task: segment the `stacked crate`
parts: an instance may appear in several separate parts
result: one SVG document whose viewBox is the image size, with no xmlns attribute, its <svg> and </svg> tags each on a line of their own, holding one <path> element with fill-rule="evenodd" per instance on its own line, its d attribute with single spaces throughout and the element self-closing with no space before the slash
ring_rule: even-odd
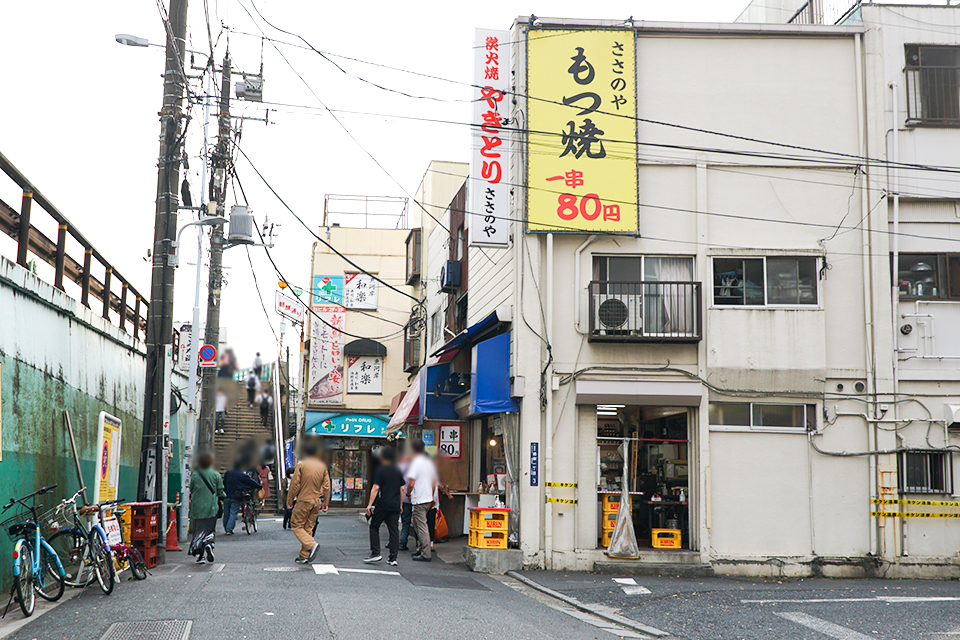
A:
<svg viewBox="0 0 960 640">
<path fill-rule="evenodd" d="M 469 509 L 470 515 L 470 524 L 468 545 L 475 548 L 488 549 L 507 549 L 507 541 L 509 514 L 510 508 L 476 508 L 472 507 Z"/>
<path fill-rule="evenodd" d="M 160 520 L 159 515 L 161 506 L 160 502 L 142 502 L 125 504 L 131 517 L 130 538 L 133 545 L 140 553 L 143 558 L 147 568 L 155 568 L 158 564 L 158 557 Z"/>
<path fill-rule="evenodd" d="M 602 506 L 601 547 L 606 548 L 610 545 L 612 533 L 614 529 L 618 515 L 622 497 L 618 494 L 603 494 Z"/>
</svg>

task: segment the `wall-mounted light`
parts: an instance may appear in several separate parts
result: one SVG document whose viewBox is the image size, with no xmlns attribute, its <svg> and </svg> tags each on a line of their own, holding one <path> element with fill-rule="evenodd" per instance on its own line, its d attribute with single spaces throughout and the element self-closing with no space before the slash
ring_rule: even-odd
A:
<svg viewBox="0 0 960 640">
<path fill-rule="evenodd" d="M 495 438 L 491 438 L 488 442 L 489 446 L 492 447 L 496 447 L 498 443 L 496 439 Z"/>
</svg>

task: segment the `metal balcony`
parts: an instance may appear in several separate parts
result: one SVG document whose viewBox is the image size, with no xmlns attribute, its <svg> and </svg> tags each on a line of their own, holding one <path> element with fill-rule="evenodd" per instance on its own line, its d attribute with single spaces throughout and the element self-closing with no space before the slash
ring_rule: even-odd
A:
<svg viewBox="0 0 960 640">
<path fill-rule="evenodd" d="M 670 282 L 660 281 L 618 282 L 592 281 L 589 286 L 590 341 L 657 343 L 675 342 L 680 343 L 696 343 L 702 339 L 702 305 L 701 282 Z"/>
</svg>

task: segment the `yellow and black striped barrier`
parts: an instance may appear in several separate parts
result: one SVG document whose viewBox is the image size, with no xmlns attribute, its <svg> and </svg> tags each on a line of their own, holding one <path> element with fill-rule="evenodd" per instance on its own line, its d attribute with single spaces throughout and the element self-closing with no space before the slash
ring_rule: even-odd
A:
<svg viewBox="0 0 960 640">
<path fill-rule="evenodd" d="M 547 496 L 546 501 L 550 503 L 569 504 L 576 504 L 578 500 L 574 499 L 568 499 L 548 497 Z"/>
<path fill-rule="evenodd" d="M 938 506 L 956 508 L 960 508 L 960 501 L 939 501 L 927 500 L 905 499 L 871 499 L 871 504 L 880 505 L 903 505 L 926 506 Z"/>
<path fill-rule="evenodd" d="M 887 512 L 878 512 L 874 511 L 870 514 L 875 517 L 902 518 L 960 518 L 960 513 L 929 513 Z"/>
<path fill-rule="evenodd" d="M 574 482 L 548 482 L 544 485 L 548 487 L 565 488 L 577 488 L 578 483 Z"/>
</svg>

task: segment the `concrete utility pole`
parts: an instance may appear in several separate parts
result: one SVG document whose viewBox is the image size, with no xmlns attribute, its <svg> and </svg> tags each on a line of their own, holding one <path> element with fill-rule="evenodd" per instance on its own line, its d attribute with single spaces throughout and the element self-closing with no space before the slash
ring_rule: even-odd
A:
<svg viewBox="0 0 960 640">
<path fill-rule="evenodd" d="M 210 201 L 216 203 L 216 215 L 224 216 L 228 180 L 231 169 L 231 119 L 229 109 L 231 90 L 231 63 L 228 49 L 225 55 L 222 70 L 222 86 L 219 106 L 218 129 L 218 141 L 211 158 L 212 171 L 209 189 Z M 210 264 L 208 286 L 208 299 L 205 336 L 205 343 L 219 348 L 220 307 L 222 280 L 222 254 L 224 247 L 223 224 L 213 227 L 211 235 Z M 213 450 L 215 422 L 217 367 L 202 368 L 200 425 L 198 437 L 198 452 L 208 452 Z"/>
<path fill-rule="evenodd" d="M 147 356 L 143 432 L 138 489 L 139 500 L 163 500 L 158 474 L 164 472 L 163 403 L 169 402 L 170 388 L 165 388 L 163 354 L 172 342 L 173 328 L 172 315 L 175 268 L 167 260 L 177 231 L 178 195 L 182 141 L 182 102 L 187 80 L 184 70 L 186 43 L 187 0 L 170 0 L 167 25 L 163 107 L 160 113 L 161 139 L 159 156 L 150 305 L 147 322 L 146 347 Z"/>
</svg>

